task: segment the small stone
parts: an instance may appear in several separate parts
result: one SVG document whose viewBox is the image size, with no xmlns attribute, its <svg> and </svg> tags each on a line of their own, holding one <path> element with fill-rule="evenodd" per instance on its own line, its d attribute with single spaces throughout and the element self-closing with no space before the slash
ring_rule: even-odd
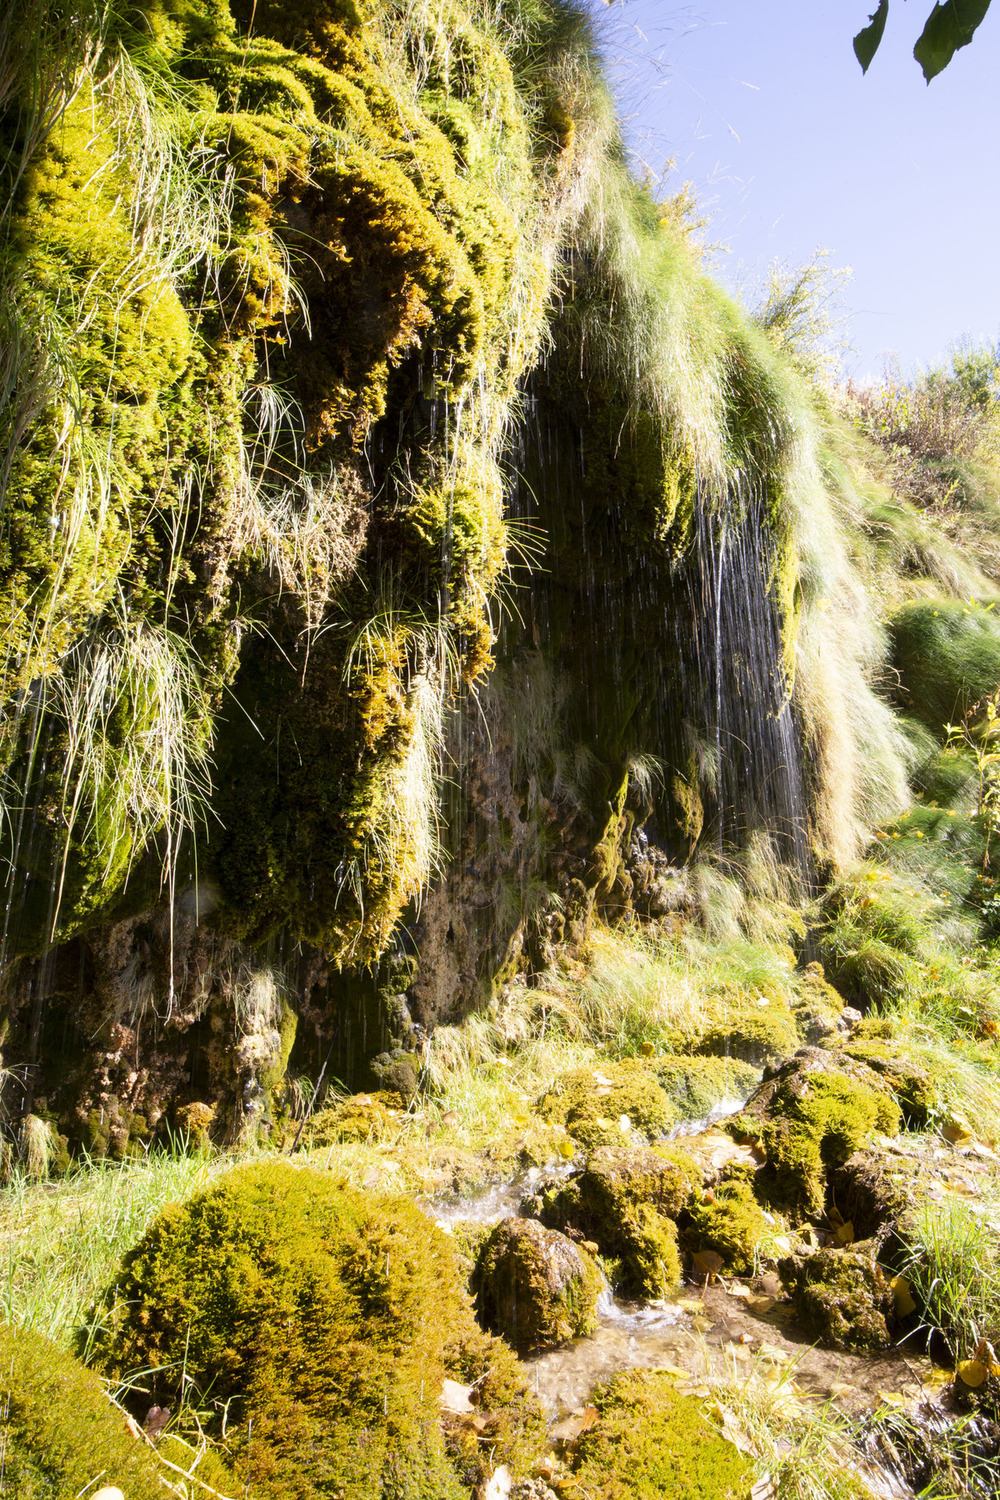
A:
<svg viewBox="0 0 1000 1500">
<path fill-rule="evenodd" d="M 119 1488 L 112 1486 L 108 1486 L 103 1488 L 92 1495 L 91 1500 L 125 1500 L 124 1494 Z"/>
</svg>

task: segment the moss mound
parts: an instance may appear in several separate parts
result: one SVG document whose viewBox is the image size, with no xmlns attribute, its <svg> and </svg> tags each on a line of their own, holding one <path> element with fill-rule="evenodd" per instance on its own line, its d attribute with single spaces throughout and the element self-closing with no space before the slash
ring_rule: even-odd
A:
<svg viewBox="0 0 1000 1500">
<path fill-rule="evenodd" d="M 726 1124 L 736 1138 L 752 1138 L 764 1151 L 768 1161 L 757 1177 L 757 1186 L 769 1202 L 809 1216 L 823 1209 L 827 1169 L 842 1165 L 876 1131 L 896 1133 L 901 1113 L 892 1092 L 876 1072 L 842 1054 L 805 1047 L 759 1087 L 743 1111 Z"/>
<path fill-rule="evenodd" d="M 934 599 L 910 603 L 898 612 L 891 624 L 891 661 L 900 673 L 900 693 L 908 710 L 938 733 L 947 723 L 956 723 L 971 706 L 1000 687 L 1000 621 L 991 609 L 954 599 Z"/>
<path fill-rule="evenodd" d="M 632 1058 L 618 1062 L 606 1062 L 592 1069 L 577 1070 L 558 1080 L 539 1102 L 539 1109 L 544 1117 L 562 1125 L 570 1136 L 590 1150 L 627 1141 L 638 1135 L 650 1140 L 664 1133 L 677 1120 L 676 1110 L 657 1080 L 656 1071 L 647 1063 Z"/>
<path fill-rule="evenodd" d="M 615 1289 L 629 1295 L 657 1297 L 681 1278 L 676 1219 L 702 1181 L 696 1165 L 684 1153 L 668 1147 L 651 1150 L 604 1147 L 592 1153 L 584 1169 L 565 1182 L 545 1189 L 524 1204 L 544 1222 L 560 1229 L 571 1229 L 597 1244 L 607 1263 Z"/>
<path fill-rule="evenodd" d="M 717 1252 L 723 1259 L 723 1272 L 728 1275 L 748 1275 L 755 1271 L 759 1243 L 776 1232 L 756 1200 L 751 1184 L 742 1169 L 724 1176 L 720 1184 L 690 1204 L 685 1223 L 685 1239 L 689 1248 L 696 1251 L 707 1249 Z"/>
<path fill-rule="evenodd" d="M 118 1486 L 132 1500 L 164 1500 L 159 1467 L 150 1449 L 131 1434 L 123 1414 L 109 1402 L 96 1375 L 34 1331 L 6 1326 L 0 1328 L 0 1444 L 3 1492 L 20 1500 L 71 1500 L 104 1484 Z"/>
<path fill-rule="evenodd" d="M 678 1056 L 657 1057 L 653 1068 L 658 1082 L 675 1107 L 681 1120 L 695 1120 L 705 1118 L 723 1100 L 747 1096 L 759 1080 L 759 1071 L 754 1066 L 735 1057 L 711 1056 L 692 1057 Z"/>
<path fill-rule="evenodd" d="M 653 1500 L 656 1496 L 674 1500 L 749 1500 L 752 1468 L 740 1452 L 708 1423 L 696 1401 L 679 1396 L 665 1376 L 646 1372 L 630 1372 L 615 1378 L 593 1397 L 601 1419 L 580 1441 L 574 1473 L 579 1492 L 595 1500 Z"/>
<path fill-rule="evenodd" d="M 239 1168 L 187 1204 L 169 1206 L 125 1260 L 109 1296 L 97 1356 L 107 1370 L 153 1369 L 151 1399 L 171 1405 L 178 1397 L 181 1371 L 220 1406 L 228 1401 L 227 1439 L 237 1478 L 263 1500 L 396 1497 L 456 1498 L 466 1494 L 446 1451 L 437 1404 L 445 1369 L 461 1364 L 462 1339 L 477 1347 L 471 1309 L 460 1289 L 449 1242 L 408 1200 L 367 1197 L 338 1186 L 316 1172 L 273 1163 Z"/>
<path fill-rule="evenodd" d="M 601 1277 L 590 1254 L 560 1233 L 531 1219 L 507 1218 L 495 1226 L 481 1250 L 472 1280 L 478 1314 L 488 1330 L 505 1337 L 515 1347 L 522 1350 L 557 1346 L 594 1329 L 596 1306 L 601 1287 Z"/>
<path fill-rule="evenodd" d="M 872 1258 L 858 1251 L 830 1249 L 783 1258 L 777 1266 L 783 1285 L 791 1293 L 796 1312 L 810 1336 L 835 1349 L 857 1351 L 890 1347 L 894 1312 L 893 1294 L 881 1269 Z"/>
<path fill-rule="evenodd" d="M 711 1056 L 735 1059 L 758 1067 L 775 1060 L 787 1058 L 795 1052 L 801 1041 L 794 1017 L 786 1007 L 770 1002 L 752 1010 L 740 1010 L 708 1030 L 698 1043 L 698 1050 Z"/>
</svg>

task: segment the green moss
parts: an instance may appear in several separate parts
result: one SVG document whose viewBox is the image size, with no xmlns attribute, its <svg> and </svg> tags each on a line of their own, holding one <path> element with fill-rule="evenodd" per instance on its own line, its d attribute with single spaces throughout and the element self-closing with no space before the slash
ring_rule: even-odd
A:
<svg viewBox="0 0 1000 1500">
<path fill-rule="evenodd" d="M 0 1327 L 0 1447 L 3 1453 L 3 1486 L 18 1500 L 72 1500 L 104 1478 L 122 1488 L 131 1500 L 162 1500 L 161 1470 L 150 1450 L 130 1433 L 124 1414 L 110 1403 L 96 1375 L 29 1328 Z"/>
<path fill-rule="evenodd" d="M 667 1376 L 637 1371 L 618 1376 L 594 1394 L 601 1420 L 580 1440 L 574 1465 L 574 1478 L 582 1493 L 597 1500 L 748 1500 L 754 1471 L 746 1459 L 709 1424 L 696 1401 L 678 1395 Z"/>
<path fill-rule="evenodd" d="M 592 1331 L 596 1324 L 596 1306 L 603 1282 L 590 1254 L 558 1232 L 529 1219 L 506 1219 L 497 1224 L 481 1248 L 472 1281 L 478 1315 L 489 1331 L 503 1336 L 518 1350 L 554 1347 Z"/>
<path fill-rule="evenodd" d="M 869 1256 L 850 1250 L 822 1250 L 810 1255 L 786 1257 L 778 1263 L 783 1286 L 791 1293 L 796 1313 L 809 1336 L 832 1348 L 857 1352 L 890 1347 L 894 1320 L 893 1293 L 879 1266 Z"/>
<path fill-rule="evenodd" d="M 760 1243 L 776 1232 L 756 1201 L 751 1184 L 744 1175 L 731 1175 L 720 1182 L 716 1187 L 693 1199 L 685 1215 L 685 1240 L 688 1248 L 697 1251 L 708 1249 L 717 1252 L 723 1259 L 723 1272 L 728 1275 L 749 1275 L 754 1273 L 758 1264 Z"/>
<path fill-rule="evenodd" d="M 690 1157 L 675 1148 L 644 1150 L 604 1147 L 592 1153 L 583 1171 L 564 1184 L 550 1187 L 525 1204 L 545 1222 L 561 1229 L 571 1228 L 597 1244 L 604 1259 L 611 1264 L 616 1290 L 639 1296 L 659 1297 L 680 1279 L 677 1227 L 674 1221 L 700 1185 L 700 1173 Z"/>
<path fill-rule="evenodd" d="M 758 1068 L 737 1059 L 716 1056 L 700 1057 L 664 1056 L 655 1058 L 653 1066 L 657 1080 L 676 1108 L 680 1120 L 694 1120 L 704 1118 L 722 1101 L 736 1096 L 745 1097 L 759 1080 Z"/>
<path fill-rule="evenodd" d="M 769 1202 L 808 1216 L 823 1210 L 827 1169 L 841 1165 L 876 1132 L 896 1133 L 901 1115 L 893 1094 L 877 1074 L 844 1056 L 805 1049 L 751 1097 L 744 1112 L 727 1121 L 726 1128 L 737 1137 L 749 1137 L 759 1144 L 768 1161 L 756 1178 L 758 1189 Z"/>
<path fill-rule="evenodd" d="M 735 1010 L 703 1035 L 698 1044 L 699 1050 L 716 1057 L 731 1057 L 757 1066 L 790 1056 L 800 1045 L 801 1039 L 793 1016 L 784 1006 L 769 1002 L 755 1009 Z"/>
<path fill-rule="evenodd" d="M 589 1149 L 619 1143 L 636 1132 L 650 1139 L 663 1134 L 676 1119 L 676 1112 L 667 1095 L 659 1085 L 654 1071 L 648 1063 L 635 1059 L 602 1063 L 592 1070 L 578 1070 L 559 1079 L 539 1102 L 538 1108 L 543 1117 L 563 1126 L 569 1135 Z"/>
<path fill-rule="evenodd" d="M 885 1040 L 865 1040 L 863 1036 L 844 1048 L 846 1054 L 870 1068 L 888 1083 L 901 1109 L 904 1123 L 911 1128 L 925 1127 L 941 1102 L 940 1092 L 926 1066 L 922 1066 L 907 1055 L 905 1045 Z"/>
<path fill-rule="evenodd" d="M 155 1369 L 149 1398 L 170 1406 L 184 1377 L 228 1407 L 227 1441 L 237 1479 L 263 1498 L 285 1496 L 291 1484 L 302 1497 L 405 1495 L 437 1500 L 465 1494 L 445 1452 L 437 1408 L 447 1349 L 471 1323 L 471 1313 L 458 1287 L 450 1244 L 411 1203 L 405 1200 L 368 1198 L 337 1186 L 321 1173 L 273 1164 L 239 1168 L 197 1198 L 167 1209 L 125 1259 L 109 1296 L 95 1357 L 107 1370 Z"/>
</svg>

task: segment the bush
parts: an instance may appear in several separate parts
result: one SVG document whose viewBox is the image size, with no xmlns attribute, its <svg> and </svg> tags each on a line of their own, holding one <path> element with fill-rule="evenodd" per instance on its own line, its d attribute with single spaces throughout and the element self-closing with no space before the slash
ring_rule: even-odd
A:
<svg viewBox="0 0 1000 1500">
<path fill-rule="evenodd" d="M 227 1439 L 239 1481 L 261 1500 L 310 1500 L 336 1496 L 348 1500 L 458 1500 L 466 1493 L 448 1457 L 440 1422 L 439 1397 L 446 1368 L 463 1375 L 461 1346 L 477 1347 L 478 1331 L 459 1283 L 449 1240 L 407 1199 L 369 1197 L 336 1185 L 319 1173 L 281 1162 L 241 1167 L 186 1204 L 169 1206 L 125 1260 L 107 1299 L 96 1357 L 116 1375 L 138 1368 L 150 1370 L 145 1399 L 173 1405 L 188 1379 L 221 1410 L 228 1402 Z M 497 1343 L 495 1356 L 502 1364 L 507 1352 Z"/>
</svg>

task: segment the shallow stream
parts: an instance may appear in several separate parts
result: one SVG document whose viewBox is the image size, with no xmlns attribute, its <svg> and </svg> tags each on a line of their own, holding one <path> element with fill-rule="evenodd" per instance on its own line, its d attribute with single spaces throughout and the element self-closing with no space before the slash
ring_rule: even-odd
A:
<svg viewBox="0 0 1000 1500">
<path fill-rule="evenodd" d="M 669 1368 L 677 1377 L 679 1390 L 708 1397 L 721 1380 L 740 1382 L 755 1373 L 772 1387 L 783 1386 L 803 1401 L 831 1407 L 857 1419 L 877 1408 L 906 1413 L 930 1434 L 956 1419 L 943 1400 L 941 1377 L 927 1356 L 904 1347 L 864 1354 L 839 1353 L 810 1344 L 797 1325 L 774 1272 L 749 1281 L 730 1279 L 684 1287 L 662 1302 L 632 1303 L 616 1300 L 608 1288 L 599 1302 L 597 1327 L 590 1335 L 523 1359 L 526 1372 L 550 1417 L 553 1442 L 572 1442 L 580 1432 L 579 1419 L 598 1385 L 622 1370 Z M 439 1198 L 423 1203 L 430 1216 L 448 1230 L 461 1223 L 493 1224 L 517 1212 L 541 1176 L 569 1176 L 573 1163 L 529 1169 L 472 1196 Z M 874 1441 L 867 1446 L 868 1476 L 887 1500 L 910 1500 L 916 1493 L 901 1477 L 892 1445 Z M 722 1136 L 711 1128 L 743 1101 L 724 1101 L 706 1119 L 690 1122 L 671 1133 L 710 1153 Z"/>
</svg>

